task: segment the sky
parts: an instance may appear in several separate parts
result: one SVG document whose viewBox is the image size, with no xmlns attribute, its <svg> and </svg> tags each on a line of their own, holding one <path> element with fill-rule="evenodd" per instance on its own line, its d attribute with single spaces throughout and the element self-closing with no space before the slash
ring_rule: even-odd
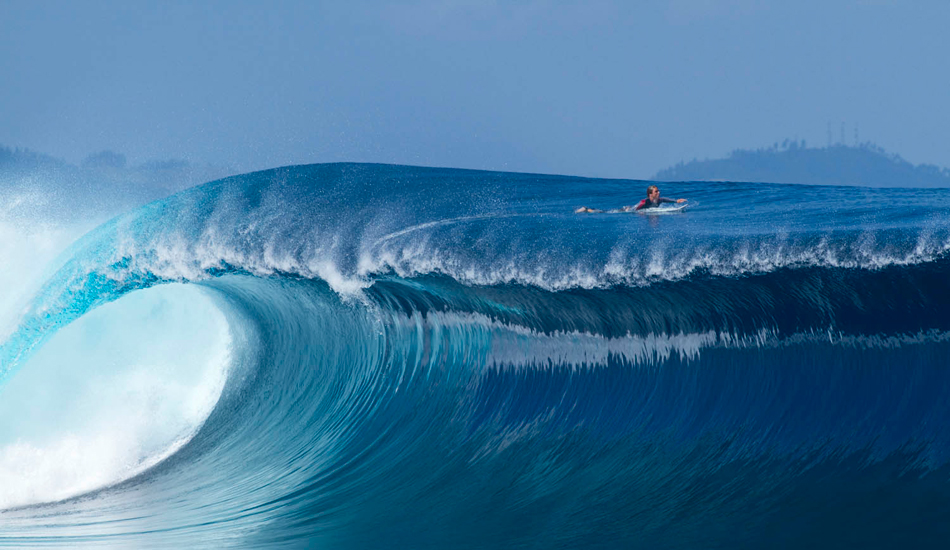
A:
<svg viewBox="0 0 950 550">
<path fill-rule="evenodd" d="M 172 159 L 226 166 L 241 172 L 294 164 L 345 161 L 390 163 L 641 179 L 680 161 L 723 157 L 736 148 L 762 148 L 789 137 L 819 147 L 837 141 L 870 141 L 913 162 L 950 166 L 950 40 L 946 31 L 950 2 L 683 0 L 658 1 L 604 0 L 491 0 L 206 1 L 0 1 L 0 146 L 25 148 L 77 163 L 90 154 L 107 149 L 125 154 L 131 164 Z"/>
</svg>

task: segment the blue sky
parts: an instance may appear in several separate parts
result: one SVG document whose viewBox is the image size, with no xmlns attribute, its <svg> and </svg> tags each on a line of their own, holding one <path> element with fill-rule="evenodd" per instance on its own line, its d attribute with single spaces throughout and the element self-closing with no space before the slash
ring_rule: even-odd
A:
<svg viewBox="0 0 950 550">
<path fill-rule="evenodd" d="M 0 0 L 0 145 L 32 149 L 77 162 L 90 153 L 107 149 L 125 153 L 132 163 L 173 158 L 229 166 L 241 171 L 310 162 L 363 161 L 616 177 L 643 178 L 681 160 L 723 156 L 733 149 L 765 146 L 790 137 L 825 146 L 829 123 L 836 142 L 844 122 L 846 141 L 871 140 L 913 162 L 950 166 L 948 90 L 950 86 L 950 2 L 832 1 L 765 2 L 684 0 L 663 2 L 510 0 L 506 1 L 439 0 L 319 2 L 31 2 Z"/>
</svg>

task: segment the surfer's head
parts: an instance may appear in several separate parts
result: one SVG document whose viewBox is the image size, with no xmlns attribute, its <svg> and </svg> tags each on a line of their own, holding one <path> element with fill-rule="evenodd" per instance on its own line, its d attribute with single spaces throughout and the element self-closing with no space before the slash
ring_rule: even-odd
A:
<svg viewBox="0 0 950 550">
<path fill-rule="evenodd" d="M 659 197 L 659 190 L 657 186 L 655 185 L 650 185 L 647 189 L 647 197 L 652 200 L 658 197 Z"/>
</svg>

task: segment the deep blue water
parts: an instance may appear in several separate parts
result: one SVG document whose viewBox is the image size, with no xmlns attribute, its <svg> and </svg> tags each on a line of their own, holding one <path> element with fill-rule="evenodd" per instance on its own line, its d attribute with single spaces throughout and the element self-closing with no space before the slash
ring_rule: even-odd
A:
<svg viewBox="0 0 950 550">
<path fill-rule="evenodd" d="M 161 287 L 169 297 L 197 289 L 226 321 L 230 353 L 223 390 L 186 441 L 140 469 L 75 495 L 10 502 L 0 513 L 0 545 L 73 547 L 554 548 L 943 548 L 950 539 L 950 378 L 950 191 L 726 183 L 661 183 L 662 195 L 690 199 L 683 213 L 654 216 L 628 213 L 574 214 L 579 205 L 609 210 L 640 201 L 648 182 L 358 164 L 333 164 L 282 168 L 212 182 L 123 214 L 81 238 L 51 272 L 0 349 L 0 376 L 10 388 L 63 333 L 85 322 L 90 335 L 127 322 L 109 309 Z M 108 354 L 116 339 L 86 340 L 93 352 Z M 162 330 L 133 343 L 157 346 Z"/>
</svg>

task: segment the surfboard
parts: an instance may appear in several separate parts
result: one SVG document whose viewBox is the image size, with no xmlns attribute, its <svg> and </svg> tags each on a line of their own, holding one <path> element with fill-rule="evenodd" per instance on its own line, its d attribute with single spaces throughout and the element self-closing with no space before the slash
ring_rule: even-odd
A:
<svg viewBox="0 0 950 550">
<path fill-rule="evenodd" d="M 645 215 L 662 215 L 676 213 L 683 211 L 688 205 L 688 203 L 683 203 L 670 206 L 662 206 L 651 208 L 645 208 L 634 212 Z"/>
<path fill-rule="evenodd" d="M 621 208 L 605 210 L 582 207 L 573 211 L 577 214 L 584 213 L 603 213 L 607 214 L 630 213 L 634 213 L 646 215 L 660 215 L 676 213 L 684 210 L 690 203 L 682 203 L 671 206 L 664 206 L 635 210 L 635 207 L 631 206 Z"/>
</svg>

